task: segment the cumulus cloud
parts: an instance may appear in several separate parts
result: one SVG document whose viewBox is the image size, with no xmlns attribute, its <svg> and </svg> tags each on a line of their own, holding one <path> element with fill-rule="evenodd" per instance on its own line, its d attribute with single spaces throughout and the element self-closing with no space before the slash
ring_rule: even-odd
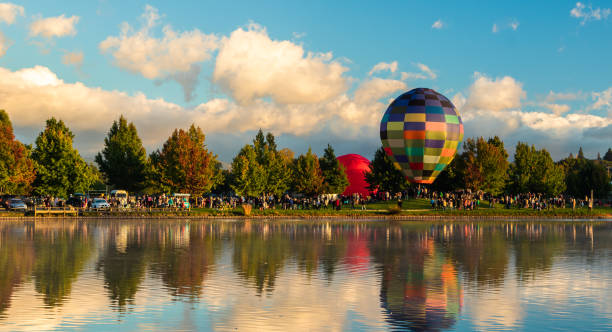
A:
<svg viewBox="0 0 612 332">
<path fill-rule="evenodd" d="M 378 63 L 374 66 L 373 67 L 368 74 L 370 76 L 375 73 L 387 70 L 391 72 L 391 73 L 395 73 L 397 71 L 398 65 L 397 61 L 394 61 L 390 63 L 380 62 Z"/>
<path fill-rule="evenodd" d="M 557 115 L 560 115 L 569 111 L 570 110 L 570 106 L 566 104 L 548 103 L 541 103 L 540 105 L 551 110 L 551 112 Z"/>
<path fill-rule="evenodd" d="M 607 19 L 611 13 L 611 8 L 599 8 L 601 7 L 594 8 L 590 5 L 586 5 L 580 2 L 577 2 L 574 8 L 570 12 L 570 16 L 576 18 L 581 19 L 581 25 L 585 24 L 589 21 L 598 21 L 603 19 Z"/>
<path fill-rule="evenodd" d="M 18 15 L 19 16 L 23 16 L 25 11 L 22 6 L 11 3 L 0 3 L 0 21 L 10 25 L 14 23 Z"/>
<path fill-rule="evenodd" d="M 218 48 L 218 38 L 212 34 L 206 34 L 197 29 L 181 32 L 177 32 L 167 25 L 162 28 L 163 37 L 158 38 L 153 35 L 153 28 L 158 25 L 161 16 L 156 8 L 147 5 L 141 18 L 143 22 L 142 27 L 138 30 L 133 29 L 131 25 L 123 22 L 119 36 L 110 36 L 100 43 L 99 47 L 102 52 L 112 54 L 115 65 L 130 72 L 139 74 L 148 79 L 163 81 L 171 79 L 176 81 L 182 86 L 185 96 L 185 100 L 190 101 L 194 96 L 194 92 L 200 72 L 200 63 L 210 59 L 214 50 Z"/>
<path fill-rule="evenodd" d="M 71 52 L 65 53 L 62 57 L 62 63 L 68 66 L 73 66 L 78 69 L 82 66 L 84 56 L 82 51 L 77 51 L 79 52 Z"/>
<path fill-rule="evenodd" d="M 612 87 L 611 87 L 606 90 L 599 92 L 593 92 L 592 95 L 594 102 L 593 104 L 589 106 L 588 110 L 607 109 L 611 111 L 612 111 Z"/>
<path fill-rule="evenodd" d="M 64 14 L 56 17 L 42 18 L 35 20 L 30 26 L 30 36 L 42 36 L 46 38 L 61 37 L 72 35 L 71 36 L 76 35 L 77 31 L 75 26 L 80 20 L 79 16 L 66 17 Z"/>
<path fill-rule="evenodd" d="M 431 68 L 424 64 L 420 63 L 416 63 L 415 66 L 421 71 L 419 72 L 402 72 L 401 75 L 401 80 L 416 79 L 421 79 L 423 80 L 428 79 L 432 79 L 432 80 L 437 78 L 437 75 Z"/>
<path fill-rule="evenodd" d="M 348 81 L 343 75 L 348 69 L 338 61 L 333 59 L 332 53 L 305 53 L 303 47 L 288 41 L 273 40 L 269 37 L 265 28 L 256 24 L 250 24 L 246 29 L 240 28 L 231 33 L 229 37 L 223 40 L 216 60 L 213 77 L 214 82 L 241 104 L 248 104 L 259 98 L 269 97 L 276 102 L 286 104 L 318 103 L 335 97 L 344 92 L 348 87 Z"/>
<path fill-rule="evenodd" d="M 440 19 L 436 21 L 432 24 L 432 28 L 435 29 L 442 29 L 444 26 L 444 22 Z"/>
<path fill-rule="evenodd" d="M 475 73 L 475 82 L 470 86 L 467 98 L 460 93 L 456 94 L 452 100 L 461 113 L 464 121 L 466 137 L 475 136 L 489 136 L 500 135 L 510 149 L 518 141 L 527 141 L 546 148 L 557 158 L 563 157 L 580 142 L 591 147 L 594 151 L 603 149 L 605 144 L 602 140 L 595 140 L 593 133 L 605 134 L 612 122 L 612 118 L 590 114 L 578 113 L 570 113 L 569 105 L 554 103 L 559 100 L 572 100 L 581 98 L 581 93 L 556 93 L 551 91 L 543 102 L 531 102 L 525 103 L 540 109 L 532 111 L 525 111 L 522 107 L 522 101 L 526 96 L 521 83 L 509 76 L 493 79 L 479 73 Z"/>
<path fill-rule="evenodd" d="M 474 74 L 475 80 L 469 89 L 469 94 L 464 108 L 467 110 L 476 109 L 484 109 L 494 111 L 517 108 L 521 107 L 521 100 L 526 97 L 526 93 L 523 89 L 521 83 L 509 76 L 494 79 L 490 78 L 483 74 L 477 72 Z"/>
<path fill-rule="evenodd" d="M 311 135 L 325 131 L 327 136 L 347 138 L 368 137 L 375 140 L 380 117 L 386 108 L 386 101 L 381 101 L 397 91 L 406 89 L 405 82 L 374 78 L 359 85 L 353 95 L 343 93 L 328 100 L 307 104 L 279 104 L 274 101 L 260 98 L 247 105 L 241 104 L 225 98 L 216 98 L 193 107 L 185 107 L 159 99 L 147 98 L 142 92 L 131 95 L 118 91 L 110 91 L 95 87 L 89 87 L 81 83 L 66 83 L 47 67 L 38 66 L 14 71 L 0 67 L 0 98 L 3 102 L 2 106 L 9 113 L 14 124 L 22 132 L 33 132 L 32 137 L 42 128 L 45 119 L 54 116 L 63 119 L 77 135 L 77 142 L 83 153 L 92 155 L 101 147 L 104 134 L 112 123 L 121 113 L 136 124 L 144 144 L 149 148 L 159 146 L 174 128 L 184 128 L 194 122 L 208 132 L 238 135 L 262 128 L 278 134 L 288 134 L 300 136 Z M 246 140 L 229 147 L 238 149 Z"/>
<path fill-rule="evenodd" d="M 0 30 L 0 57 L 4 56 L 6 53 L 6 52 L 10 45 L 10 42 Z"/>
</svg>

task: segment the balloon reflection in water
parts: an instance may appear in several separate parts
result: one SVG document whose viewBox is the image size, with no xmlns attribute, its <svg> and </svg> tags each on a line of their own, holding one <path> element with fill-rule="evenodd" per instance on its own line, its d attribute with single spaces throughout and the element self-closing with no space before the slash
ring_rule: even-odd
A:
<svg viewBox="0 0 612 332">
<path fill-rule="evenodd" d="M 374 255 L 382 255 L 386 257 L 377 257 L 377 261 L 382 259 L 382 279 L 380 296 L 381 306 L 387 311 L 387 319 L 391 325 L 404 329 L 421 330 L 438 330 L 452 327 L 458 317 L 463 300 L 462 290 L 457 276 L 457 272 L 447 256 L 434 248 L 434 239 L 426 234 L 411 234 L 408 239 L 405 233 L 402 239 L 400 230 L 399 238 L 396 233 L 390 233 L 390 241 L 387 254 L 382 247 L 375 250 Z"/>
</svg>

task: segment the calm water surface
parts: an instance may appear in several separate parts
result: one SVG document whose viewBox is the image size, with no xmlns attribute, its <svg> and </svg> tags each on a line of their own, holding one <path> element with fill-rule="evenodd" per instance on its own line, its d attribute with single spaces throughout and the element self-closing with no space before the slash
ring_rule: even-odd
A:
<svg viewBox="0 0 612 332">
<path fill-rule="evenodd" d="M 0 330 L 7 330 L 149 330 L 239 330 L 278 331 L 311 330 L 540 330 L 547 329 L 582 330 L 612 330 L 612 222 L 565 223 L 548 221 L 516 222 L 419 223 L 311 221 L 119 221 L 108 221 L 0 222 Z"/>
</svg>

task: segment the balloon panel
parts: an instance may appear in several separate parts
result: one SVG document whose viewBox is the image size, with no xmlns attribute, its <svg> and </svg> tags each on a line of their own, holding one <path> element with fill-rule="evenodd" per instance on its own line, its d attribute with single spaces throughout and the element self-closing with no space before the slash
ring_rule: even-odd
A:
<svg viewBox="0 0 612 332">
<path fill-rule="evenodd" d="M 463 126 L 461 118 L 451 101 L 442 95 L 431 89 L 423 88 L 418 88 L 405 93 L 396 99 L 390 104 L 381 121 L 380 134 L 382 143 L 386 152 L 410 181 L 420 183 L 432 183 L 439 174 L 452 160 L 463 138 Z"/>
</svg>

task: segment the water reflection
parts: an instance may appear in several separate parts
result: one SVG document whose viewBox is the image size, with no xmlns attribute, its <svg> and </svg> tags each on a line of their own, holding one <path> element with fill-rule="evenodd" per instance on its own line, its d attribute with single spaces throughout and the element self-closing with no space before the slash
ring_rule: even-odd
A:
<svg viewBox="0 0 612 332">
<path fill-rule="evenodd" d="M 172 328 L 285 330 L 300 327 L 313 330 L 350 329 L 469 330 L 474 329 L 543 327 L 567 319 L 566 325 L 585 317 L 580 326 L 598 329 L 611 328 L 612 309 L 607 300 L 612 294 L 607 286 L 611 280 L 612 224 L 603 222 L 578 224 L 551 222 L 413 223 L 311 221 L 307 222 L 245 221 L 194 222 L 153 220 L 149 221 L 26 222 L 0 224 L 0 328 L 17 329 L 37 328 L 33 315 L 41 310 L 47 313 L 44 329 L 96 326 L 119 312 L 121 324 L 151 324 Z M 159 321 L 146 321 L 155 314 L 159 314 Z M 167 316 L 181 309 L 183 314 Z"/>
</svg>

